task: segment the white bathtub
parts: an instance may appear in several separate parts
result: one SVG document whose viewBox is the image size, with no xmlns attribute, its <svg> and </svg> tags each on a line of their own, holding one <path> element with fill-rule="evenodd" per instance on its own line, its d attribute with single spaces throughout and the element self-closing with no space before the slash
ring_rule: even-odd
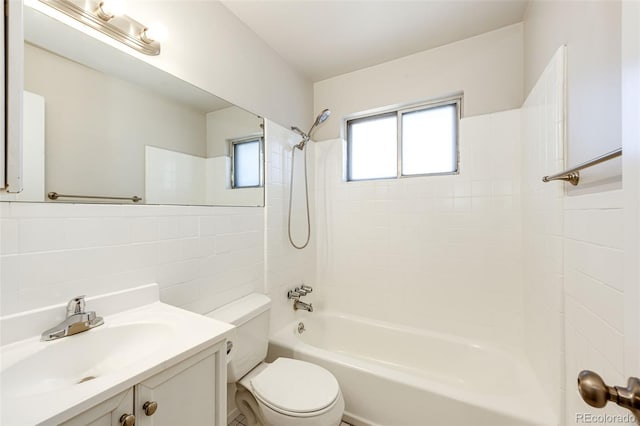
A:
<svg viewBox="0 0 640 426">
<path fill-rule="evenodd" d="M 285 356 L 316 363 L 330 370 L 339 381 L 346 403 L 345 418 L 356 425 L 413 426 L 507 426 L 552 425 L 557 424 L 535 378 L 528 365 L 506 352 L 462 338 L 423 331 L 346 315 L 314 312 L 289 325 L 274 335 L 270 342 L 269 359 Z M 297 333 L 299 320 L 304 323 L 306 331 Z"/>
</svg>

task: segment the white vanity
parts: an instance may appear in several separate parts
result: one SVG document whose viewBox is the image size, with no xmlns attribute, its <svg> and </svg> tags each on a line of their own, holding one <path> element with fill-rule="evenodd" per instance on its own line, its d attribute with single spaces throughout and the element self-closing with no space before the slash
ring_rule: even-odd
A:
<svg viewBox="0 0 640 426">
<path fill-rule="evenodd" d="M 70 336 L 51 341 L 41 341 L 40 333 L 64 319 L 65 311 L 64 304 L 0 318 L 2 334 L 0 382 L 0 424 L 7 425 L 63 424 L 68 425 L 226 425 L 226 338 L 232 326 L 161 303 L 158 299 L 158 289 L 156 284 L 87 299 L 87 308 L 104 317 L 104 325 Z"/>
</svg>

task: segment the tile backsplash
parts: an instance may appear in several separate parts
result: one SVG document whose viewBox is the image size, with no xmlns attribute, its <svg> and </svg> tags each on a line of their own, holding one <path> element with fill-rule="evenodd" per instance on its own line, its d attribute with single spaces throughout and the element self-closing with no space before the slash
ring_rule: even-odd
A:
<svg viewBox="0 0 640 426">
<path fill-rule="evenodd" d="M 0 203 L 1 314 L 5 315 L 65 301 L 78 294 L 94 295 L 154 282 L 159 284 L 163 301 L 198 312 L 204 312 L 252 291 L 261 291 L 263 284 L 263 209 L 235 207 L 143 206 L 35 203 Z"/>
</svg>

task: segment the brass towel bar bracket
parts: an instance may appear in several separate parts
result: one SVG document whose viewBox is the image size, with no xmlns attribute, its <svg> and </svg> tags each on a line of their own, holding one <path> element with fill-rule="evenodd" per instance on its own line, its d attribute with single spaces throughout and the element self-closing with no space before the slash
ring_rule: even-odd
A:
<svg viewBox="0 0 640 426">
<path fill-rule="evenodd" d="M 610 152 L 609 152 L 577 166 L 559 173 L 543 177 L 541 181 L 547 182 L 559 180 L 568 182 L 575 186 L 580 182 L 580 170 L 599 164 L 617 157 L 622 156 L 622 147 L 615 150 Z"/>
</svg>

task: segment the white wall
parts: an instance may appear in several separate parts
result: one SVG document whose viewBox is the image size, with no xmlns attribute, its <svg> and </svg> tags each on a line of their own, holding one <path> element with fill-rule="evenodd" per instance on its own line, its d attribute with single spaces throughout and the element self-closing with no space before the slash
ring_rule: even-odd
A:
<svg viewBox="0 0 640 426">
<path fill-rule="evenodd" d="M 46 110 L 45 137 L 47 153 L 46 158 L 46 190 L 69 194 L 95 194 L 111 196 L 144 195 L 144 184 L 145 145 L 149 144 L 190 154 L 204 157 L 206 153 L 206 118 L 204 113 L 191 106 L 174 101 L 149 90 L 92 69 L 29 44 L 25 44 L 25 89 L 44 97 Z"/>
<path fill-rule="evenodd" d="M 248 137 L 263 133 L 263 120 L 259 117 L 235 106 L 231 107 L 209 113 L 206 116 L 207 136 L 206 155 L 208 158 L 221 156 L 230 156 L 228 140 Z"/>
<path fill-rule="evenodd" d="M 525 93 L 529 92 L 554 53 L 563 44 L 567 44 L 568 152 L 567 165 L 578 164 L 617 148 L 621 146 L 621 1 L 547 1 L 535 0 L 530 2 L 524 18 L 524 61 Z M 616 159 L 597 169 L 592 169 L 582 174 L 580 187 L 568 189 L 573 193 L 589 193 L 621 188 L 621 161 Z"/>
<path fill-rule="evenodd" d="M 332 118 L 315 132 L 316 139 L 321 140 L 340 137 L 340 128 L 344 117 L 371 109 L 440 97 L 455 92 L 464 91 L 464 116 L 471 116 L 520 107 L 523 99 L 522 80 L 522 24 L 516 24 L 498 30 L 367 68 L 314 83 L 314 108 L 317 113 L 326 108 L 332 109 Z M 304 126 L 309 118 L 296 124 Z"/>
<path fill-rule="evenodd" d="M 290 123 L 307 121 L 312 115 L 312 83 L 288 64 L 271 48 L 222 4 L 214 0 L 135 0 L 128 2 L 128 14 L 141 22 L 163 22 L 168 29 L 169 37 L 162 45 L 162 54 L 156 57 L 137 55 L 144 60 L 178 77 L 243 108 L 286 125 Z"/>
<path fill-rule="evenodd" d="M 513 110 L 462 119 L 460 129 L 460 175 L 423 177 L 374 181 L 346 182 L 342 180 L 342 141 L 338 139 L 316 143 L 316 228 L 318 237 L 318 291 L 323 305 L 329 309 L 426 329 L 489 340 L 506 347 L 520 348 L 523 330 L 522 313 L 520 180 L 520 111 Z"/>
</svg>

